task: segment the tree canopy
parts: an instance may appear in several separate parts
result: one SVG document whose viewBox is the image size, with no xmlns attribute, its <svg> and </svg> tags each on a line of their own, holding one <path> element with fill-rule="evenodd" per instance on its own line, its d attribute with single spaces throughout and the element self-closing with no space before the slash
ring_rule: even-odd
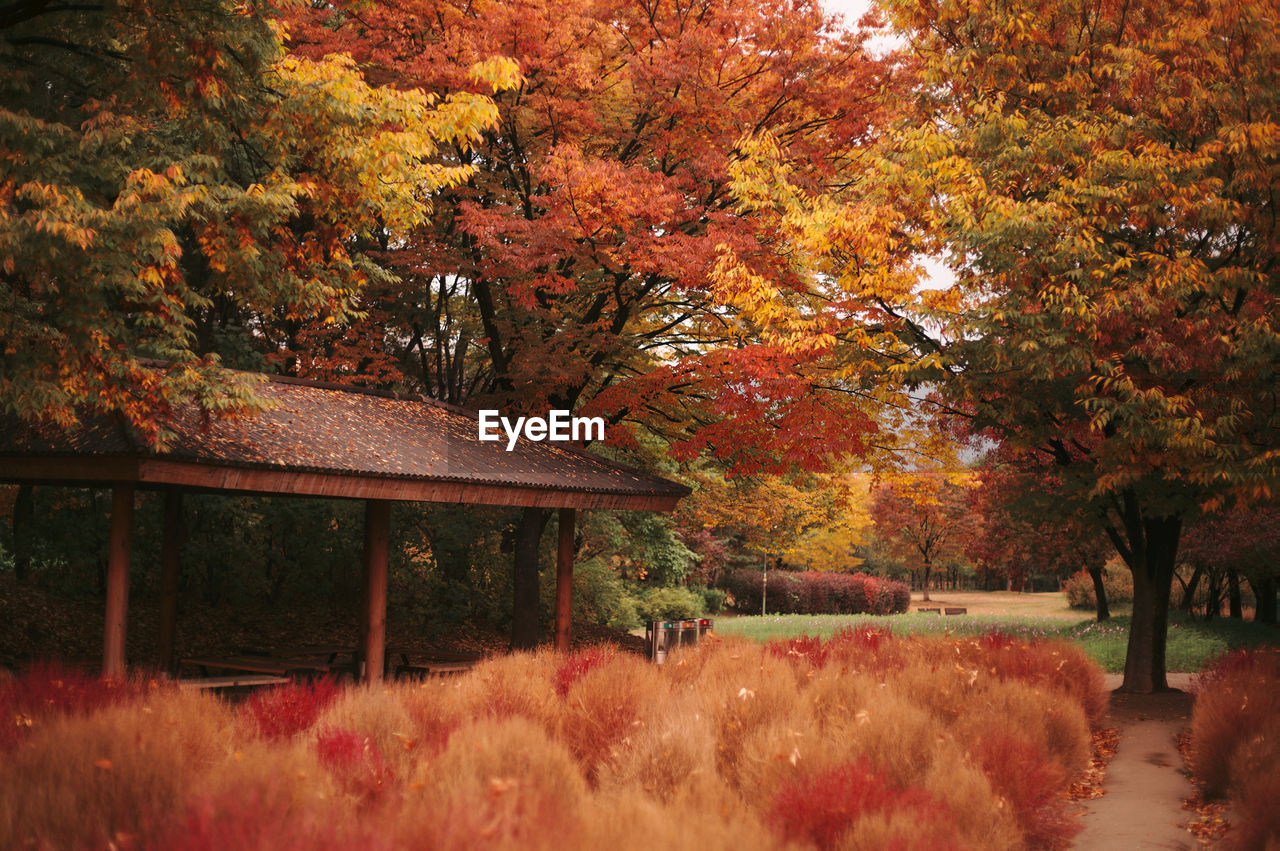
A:
<svg viewBox="0 0 1280 851">
<path fill-rule="evenodd" d="M 164 438 L 163 418 L 173 402 L 195 397 L 208 412 L 231 410 L 254 403 L 250 385 L 233 386 L 217 371 L 212 317 L 236 311 L 336 323 L 359 312 L 355 292 L 385 275 L 356 242 L 371 231 L 405 233 L 424 219 L 430 192 L 467 178 L 469 168 L 432 158 L 440 145 L 464 146 L 497 118 L 491 101 L 469 93 L 441 102 L 420 92 L 370 87 L 348 57 L 303 59 L 284 52 L 281 26 L 249 4 L 156 1 L 95 7 L 37 2 L 12 5 L 0 22 L 0 405 L 25 417 L 70 424 L 84 408 L 117 412 L 149 442 Z M 472 72 L 490 84 L 514 81 L 509 63 L 487 63 Z M 163 372 L 142 368 L 145 357 L 169 363 Z"/>
<path fill-rule="evenodd" d="M 753 158 L 738 170 L 737 193 L 752 208 L 775 215 L 792 249 L 856 300 L 843 335 L 849 369 L 936 388 L 942 408 L 1016 449 L 1042 453 L 1059 467 L 1064 508 L 1095 515 L 1135 575 L 1135 610 L 1124 687 L 1146 691 L 1164 687 L 1164 642 L 1168 593 L 1181 529 L 1187 517 L 1232 502 L 1270 501 L 1280 478 L 1276 383 L 1280 352 L 1275 194 L 1278 174 L 1277 41 L 1272 3 L 1011 3 L 994 7 L 966 0 L 920 3 L 889 1 L 884 6 L 905 41 L 900 69 L 914 80 L 912 108 L 874 154 L 855 159 L 839 190 L 815 193 L 795 178 L 803 171 L 778 141 L 762 136 L 751 143 Z M 956 277 L 954 287 L 932 291 L 915 288 L 920 252 L 947 256 Z M 806 314 L 757 293 L 757 312 L 782 313 L 787 334 Z M 809 319 L 809 339 L 830 339 L 831 332 Z M 728 262 L 730 278 L 746 264 Z M 846 317 L 827 311 L 828 326 Z"/>
</svg>

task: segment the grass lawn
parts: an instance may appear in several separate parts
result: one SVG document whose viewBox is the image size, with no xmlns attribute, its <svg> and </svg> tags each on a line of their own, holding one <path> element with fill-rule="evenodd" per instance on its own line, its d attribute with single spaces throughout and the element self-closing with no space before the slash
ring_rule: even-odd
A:
<svg viewBox="0 0 1280 851">
<path fill-rule="evenodd" d="M 890 616 L 780 615 L 754 616 L 744 615 L 716 618 L 716 632 L 725 635 L 736 635 L 762 641 L 801 636 L 826 637 L 847 626 L 872 626 L 889 629 L 896 634 L 971 635 L 997 631 L 1028 639 L 1063 639 L 1076 643 L 1108 672 L 1122 672 L 1130 618 L 1126 610 L 1102 624 L 1080 611 L 1069 609 L 1062 593 L 962 592 L 933 592 L 930 603 L 920 601 L 918 592 L 913 595 L 911 612 Z M 1280 646 L 1280 631 L 1272 627 L 1222 618 L 1209 622 L 1187 620 L 1178 611 L 1171 614 L 1167 653 L 1167 670 L 1174 672 L 1196 672 L 1209 660 L 1231 649 L 1267 644 Z M 913 611 L 918 606 L 963 606 L 969 610 L 967 615 L 947 616 Z"/>
</svg>

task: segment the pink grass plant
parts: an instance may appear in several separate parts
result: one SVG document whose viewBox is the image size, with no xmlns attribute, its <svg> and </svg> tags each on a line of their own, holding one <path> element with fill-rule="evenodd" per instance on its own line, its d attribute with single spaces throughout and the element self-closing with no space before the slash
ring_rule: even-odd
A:
<svg viewBox="0 0 1280 851">
<path fill-rule="evenodd" d="M 882 838 L 888 840 L 881 847 L 946 849 L 955 847 L 948 837 L 947 806 L 921 788 L 897 786 L 884 772 L 876 770 L 862 759 L 786 785 L 774 798 L 769 819 L 786 839 L 804 841 L 823 849 L 839 847 L 840 841 L 859 822 L 902 813 L 905 830 L 900 835 Z"/>
<path fill-rule="evenodd" d="M 852 629 L 827 641 L 801 640 L 769 646 L 724 639 L 674 654 L 663 667 L 622 653 L 521 654 L 490 660 L 460 678 L 341 688 L 328 680 L 265 690 L 234 707 L 208 695 L 142 687 L 126 693 L 105 690 L 82 711 L 66 711 L 74 701 L 46 698 L 49 680 L 6 682 L 6 707 L 45 707 L 40 721 L 13 742 L 0 774 L 0 847 L 277 848 L 565 849 L 690 844 L 700 848 L 1051 848 L 1064 846 L 1076 829 L 1063 804 L 1066 785 L 1088 753 L 1091 686 L 1059 681 L 1092 670 L 1057 649 L 995 639 L 929 640 Z M 1236 762 L 1261 759 L 1252 751 L 1239 751 Z M 87 680 L 76 693 L 99 694 Z"/>
<path fill-rule="evenodd" d="M 1280 811 L 1275 804 L 1280 798 L 1280 667 L 1280 651 L 1272 647 L 1232 652 L 1206 668 L 1197 679 L 1191 727 L 1190 760 L 1195 779 L 1209 796 L 1230 796 L 1240 814 L 1236 828 L 1228 837 L 1228 846 L 1242 848 L 1280 848 Z"/>
<path fill-rule="evenodd" d="M 0 755 L 9 750 L 42 724 L 59 717 L 89 713 L 100 708 L 124 701 L 148 692 L 170 687 L 162 680 L 139 678 L 110 679 L 55 663 L 36 663 L 18 676 L 0 680 Z"/>
<path fill-rule="evenodd" d="M 337 696 L 337 684 L 332 678 L 325 677 L 307 682 L 296 682 L 276 688 L 260 690 L 249 697 L 240 708 L 240 714 L 257 734 L 268 740 L 286 738 L 300 733 L 313 725 L 322 711 Z"/>
</svg>

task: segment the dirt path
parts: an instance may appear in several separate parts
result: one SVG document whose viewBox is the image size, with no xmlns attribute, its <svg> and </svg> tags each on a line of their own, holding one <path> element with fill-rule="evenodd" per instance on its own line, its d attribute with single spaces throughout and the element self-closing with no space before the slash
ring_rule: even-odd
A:
<svg viewBox="0 0 1280 851">
<path fill-rule="evenodd" d="M 1189 724 L 1192 701 L 1190 674 L 1168 674 L 1170 686 L 1184 691 L 1153 695 L 1114 695 L 1107 725 L 1119 728 L 1118 749 L 1108 768 L 1104 796 L 1091 802 L 1083 819 L 1084 828 L 1073 847 L 1087 851 L 1118 851 L 1132 849 L 1197 849 L 1195 838 L 1184 828 L 1189 816 L 1180 806 L 1194 788 L 1182 773 L 1183 762 L 1177 748 L 1177 734 Z M 1121 675 L 1107 675 L 1108 688 L 1119 687 Z"/>
</svg>

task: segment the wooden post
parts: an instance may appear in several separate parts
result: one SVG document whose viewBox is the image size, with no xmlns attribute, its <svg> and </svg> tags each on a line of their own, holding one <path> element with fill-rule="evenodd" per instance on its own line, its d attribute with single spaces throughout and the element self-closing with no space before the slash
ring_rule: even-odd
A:
<svg viewBox="0 0 1280 851">
<path fill-rule="evenodd" d="M 384 671 L 385 633 L 390 517 L 390 500 L 366 500 L 364 562 L 363 560 L 365 612 L 361 622 L 364 627 L 363 652 L 365 666 L 364 681 L 373 683 L 381 681 Z"/>
<path fill-rule="evenodd" d="M 108 566 L 103 666 L 102 671 L 104 677 L 123 677 L 126 671 L 125 660 L 125 646 L 127 615 L 135 488 L 132 483 L 116 485 L 113 489 Z"/>
<path fill-rule="evenodd" d="M 559 514 L 555 624 L 555 646 L 558 651 L 568 652 L 570 648 L 572 607 L 572 587 L 575 525 L 576 513 L 574 508 L 561 508 Z"/>
<path fill-rule="evenodd" d="M 177 662 L 175 650 L 179 576 L 179 563 L 180 547 L 184 538 L 182 511 L 182 492 L 178 490 L 165 490 L 164 501 L 163 528 L 160 581 L 160 602 L 158 622 L 157 647 L 160 669 L 171 674 L 176 672 Z"/>
</svg>

